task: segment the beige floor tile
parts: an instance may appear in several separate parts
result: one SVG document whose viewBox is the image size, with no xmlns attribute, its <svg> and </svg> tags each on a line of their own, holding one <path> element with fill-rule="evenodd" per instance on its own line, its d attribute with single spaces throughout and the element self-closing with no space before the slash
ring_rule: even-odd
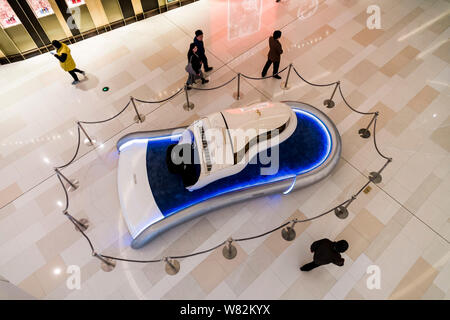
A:
<svg viewBox="0 0 450 320">
<path fill-rule="evenodd" d="M 247 263 L 252 270 L 258 275 L 262 274 L 273 262 L 275 259 L 275 257 L 267 247 L 263 244 L 260 246 L 254 251 L 250 254 L 248 258 Z"/>
<path fill-rule="evenodd" d="M 125 46 L 121 46 L 104 55 L 93 62 L 86 65 L 87 70 L 96 70 L 111 64 L 119 59 L 124 56 L 130 53 L 130 50 Z"/>
<path fill-rule="evenodd" d="M 221 265 L 216 260 L 216 255 L 209 255 L 205 260 L 195 267 L 196 268 L 190 272 L 194 279 L 196 279 L 199 285 L 206 294 L 208 294 L 214 289 L 226 278 L 227 274 L 223 269 Z"/>
<path fill-rule="evenodd" d="M 410 108 L 404 107 L 391 119 L 386 127 L 387 130 L 395 136 L 399 136 L 408 126 L 410 126 L 417 116 L 416 112 Z"/>
<path fill-rule="evenodd" d="M 48 261 L 53 260 L 59 253 L 63 251 L 67 248 L 78 239 L 82 236 L 77 232 L 73 232 L 75 227 L 69 220 L 48 233 L 42 238 L 36 242 L 36 244 L 40 251 L 43 257 Z M 81 212 L 77 213 L 73 216 L 80 217 L 86 216 Z"/>
<path fill-rule="evenodd" d="M 58 287 L 60 285 L 66 281 L 68 275 L 66 272 L 67 267 L 64 262 L 60 256 L 56 256 L 48 261 L 46 265 L 42 266 L 39 270 L 37 270 L 35 274 L 45 293 L 48 294 Z"/>
<path fill-rule="evenodd" d="M 420 113 L 424 111 L 430 104 L 439 94 L 439 92 L 427 85 L 424 88 L 414 96 L 407 104 L 407 106 L 418 113 Z"/>
<path fill-rule="evenodd" d="M 349 248 L 346 253 L 352 260 L 356 260 L 361 253 L 363 253 L 370 244 L 370 243 L 353 225 L 348 225 L 335 239 L 338 240 L 345 239 L 349 244 Z"/>
<path fill-rule="evenodd" d="M 363 60 L 345 75 L 345 78 L 349 80 L 354 84 L 358 86 L 361 85 L 371 77 L 373 76 L 378 69 L 378 67 L 369 61 L 367 60 Z"/>
<path fill-rule="evenodd" d="M 20 288 L 35 298 L 40 299 L 44 298 L 45 296 L 45 292 L 36 274 L 33 274 L 21 282 L 18 286 Z"/>
<path fill-rule="evenodd" d="M 431 285 L 421 298 L 423 300 L 440 300 L 445 299 L 445 292 L 444 292 L 436 286 L 433 284 L 431 284 Z"/>
<path fill-rule="evenodd" d="M 345 300 L 364 300 L 364 298 L 356 289 L 352 289 L 347 295 L 345 298 Z"/>
<path fill-rule="evenodd" d="M 436 189 L 440 184 L 443 181 L 432 173 L 421 183 L 421 184 L 416 190 L 408 199 L 405 203 L 405 207 L 416 213 L 423 204 Z"/>
<path fill-rule="evenodd" d="M 370 242 L 374 240 L 384 227 L 382 223 L 367 210 L 361 210 L 355 217 L 351 222 L 350 225 L 354 227 L 362 236 Z"/>
<path fill-rule="evenodd" d="M 205 297 L 205 292 L 201 288 L 195 279 L 190 274 L 186 276 L 166 294 L 161 299 L 170 299 L 168 300 L 181 299 L 196 300 L 201 299 Z"/>
<path fill-rule="evenodd" d="M 407 66 L 410 61 L 415 58 L 415 57 L 420 51 L 410 46 L 407 46 L 389 61 L 385 65 L 381 66 L 383 67 L 379 70 L 387 76 L 391 77 L 395 74 L 399 73 L 403 68 Z"/>
<path fill-rule="evenodd" d="M 352 58 L 354 56 L 349 51 L 342 47 L 339 47 L 333 51 L 319 62 L 320 65 L 330 72 L 338 69 Z"/>
<path fill-rule="evenodd" d="M 7 142 L 7 138 L 11 135 L 18 132 L 26 127 L 27 123 L 19 116 L 16 116 L 0 122 L 0 142 L 5 143 Z"/>
<path fill-rule="evenodd" d="M 285 291 L 281 297 L 281 299 L 286 299 L 290 300 L 295 299 L 322 299 L 326 295 L 336 282 L 336 279 L 324 268 L 317 268 L 309 272 L 301 273 L 298 279 Z"/>
<path fill-rule="evenodd" d="M 21 195 L 23 191 L 20 188 L 17 183 L 14 183 L 5 188 L 1 190 L 0 191 L 0 208 L 1 208 L 5 206 Z"/>
<path fill-rule="evenodd" d="M 389 245 L 394 238 L 399 234 L 403 226 L 396 221 L 397 220 L 392 219 L 386 226 L 378 235 L 365 251 L 366 255 L 373 261 L 376 261 L 378 258 Z"/>
<path fill-rule="evenodd" d="M 403 300 L 408 299 L 420 299 L 427 291 L 433 282 L 438 272 L 430 265 L 426 261 L 421 258 L 419 258 L 413 266 L 409 270 L 389 298 L 397 300 L 399 299 Z"/>
<path fill-rule="evenodd" d="M 374 44 L 379 47 L 385 43 L 386 41 L 390 39 L 398 36 L 397 33 L 402 29 L 409 23 L 422 14 L 425 11 L 421 8 L 415 8 L 415 9 L 411 11 L 400 19 L 399 20 L 397 16 L 395 20 L 397 22 L 396 23 L 384 33 L 384 34 L 374 41 Z"/>
<path fill-rule="evenodd" d="M 431 136 L 431 140 L 448 152 L 450 152 L 450 142 L 448 137 L 450 136 L 450 127 L 447 125 L 433 131 L 432 135 Z M 449 122 L 450 118 L 445 122 Z"/>
<path fill-rule="evenodd" d="M 354 35 L 352 39 L 357 42 L 363 46 L 367 46 L 372 43 L 382 35 L 385 31 L 381 29 L 375 29 L 371 30 L 367 28 L 365 28 L 362 30 Z"/>
<path fill-rule="evenodd" d="M 447 62 L 448 63 L 450 63 L 450 59 L 448 53 L 450 49 L 450 41 L 447 41 L 446 43 L 441 46 L 435 51 L 433 53 L 434 55 Z"/>
<path fill-rule="evenodd" d="M 402 207 L 398 209 L 398 210 L 394 215 L 392 218 L 392 220 L 394 220 L 402 226 L 404 226 L 410 221 L 413 216 L 412 216 L 411 212 L 408 211 L 404 208 Z"/>
<path fill-rule="evenodd" d="M 236 268 L 234 270 L 225 280 L 228 285 L 233 291 L 237 296 L 241 295 L 250 285 L 257 278 L 257 274 L 246 263 L 242 263 Z"/>
</svg>

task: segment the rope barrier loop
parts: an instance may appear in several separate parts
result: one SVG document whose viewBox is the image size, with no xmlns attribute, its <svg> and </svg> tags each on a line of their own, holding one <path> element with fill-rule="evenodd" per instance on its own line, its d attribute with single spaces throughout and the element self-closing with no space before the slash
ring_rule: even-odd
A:
<svg viewBox="0 0 450 320">
<path fill-rule="evenodd" d="M 89 136 L 82 124 L 98 124 L 110 121 L 121 115 L 131 104 L 135 111 L 138 122 L 143 122 L 145 119 L 143 115 L 139 114 L 135 101 L 142 103 L 153 104 L 163 103 L 168 101 L 184 91 L 186 96 L 185 109 L 190 110 L 194 107 L 193 103 L 189 101 L 188 89 L 186 85 L 180 88 L 173 94 L 169 97 L 158 101 L 146 101 L 131 97 L 127 104 L 115 115 L 109 118 L 98 121 L 77 121 L 77 146 L 74 154 L 70 161 L 63 165 L 54 168 L 57 177 L 64 191 L 65 201 L 64 208 L 62 212 L 88 242 L 92 255 L 101 261 L 101 267 L 104 271 L 108 272 L 113 270 L 117 261 L 136 263 L 157 263 L 164 262 L 166 271 L 170 275 L 176 274 L 180 269 L 180 265 L 177 259 L 183 259 L 211 252 L 223 246 L 222 253 L 226 259 L 233 259 L 237 254 L 237 250 L 233 243 L 248 241 L 262 237 L 282 229 L 282 236 L 285 240 L 290 241 L 294 240 L 296 235 L 294 228 L 297 223 L 304 223 L 318 219 L 332 212 L 334 212 L 338 218 L 345 219 L 348 215 L 348 207 L 370 183 L 377 183 L 376 180 L 381 181 L 381 173 L 393 159 L 386 156 L 379 150 L 376 139 L 376 126 L 379 112 L 362 112 L 357 110 L 350 105 L 345 98 L 341 88 L 341 82 L 338 81 L 326 84 L 318 84 L 307 81 L 297 70 L 292 63 L 276 73 L 276 75 L 280 74 L 289 68 L 289 71 L 286 83 L 282 84 L 282 89 L 287 90 L 290 71 L 292 68 L 299 78 L 311 86 L 324 87 L 335 86 L 331 98 L 324 101 L 324 105 L 329 108 L 334 107 L 333 97 L 338 89 L 345 105 L 353 111 L 362 115 L 373 115 L 369 125 L 364 130 L 368 132 L 369 128 L 373 123 L 373 142 L 377 153 L 387 161 L 381 169 L 376 172 L 372 172 L 368 180 L 360 190 L 348 199 L 336 206 L 322 213 L 310 218 L 300 220 L 296 218 L 288 221 L 279 226 L 260 234 L 247 237 L 234 239 L 230 237 L 211 248 L 179 256 L 170 256 L 149 260 L 130 259 L 100 254 L 95 251 L 95 247 L 86 233 L 87 225 L 79 221 L 69 214 L 69 197 L 67 189 L 72 188 L 74 190 L 78 188 L 77 181 L 69 179 L 62 174 L 60 170 L 67 167 L 74 162 L 79 152 L 81 141 L 81 131 L 86 137 L 86 144 L 91 145 L 95 145 L 95 139 Z M 272 78 L 272 76 L 258 78 L 239 73 L 231 79 L 221 85 L 211 88 L 198 88 L 192 87 L 192 89 L 206 91 L 219 89 L 224 87 L 236 79 L 238 79 L 238 85 L 237 98 L 243 97 L 240 91 L 240 76 L 252 80 L 260 80 Z M 63 180 L 68 183 L 69 188 L 65 186 Z"/>
</svg>

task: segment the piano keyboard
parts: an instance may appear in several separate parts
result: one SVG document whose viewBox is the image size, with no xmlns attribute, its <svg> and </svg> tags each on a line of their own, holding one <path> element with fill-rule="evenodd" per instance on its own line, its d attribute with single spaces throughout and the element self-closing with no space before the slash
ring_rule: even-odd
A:
<svg viewBox="0 0 450 320">
<path fill-rule="evenodd" d="M 201 125 L 200 127 L 201 135 L 203 148 L 204 150 L 206 165 L 208 173 L 210 170 L 211 172 L 212 166 L 212 164 L 207 142 L 206 137 L 204 130 L 204 129 Z"/>
</svg>

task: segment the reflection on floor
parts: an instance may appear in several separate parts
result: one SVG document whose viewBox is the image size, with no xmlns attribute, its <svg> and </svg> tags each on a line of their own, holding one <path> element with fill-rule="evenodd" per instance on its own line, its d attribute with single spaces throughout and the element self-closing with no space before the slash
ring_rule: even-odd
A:
<svg viewBox="0 0 450 320">
<path fill-rule="evenodd" d="M 310 2 L 311 6 L 299 1 L 235 1 L 203 0 L 81 42 L 70 46 L 77 65 L 88 73 L 88 80 L 73 87 L 70 76 L 61 71 L 54 58 L 47 54 L 0 68 L 0 275 L 35 297 L 50 299 L 208 298 L 237 299 L 361 299 L 450 298 L 450 201 L 450 176 L 449 45 L 449 2 L 444 0 L 376 1 L 381 9 L 381 30 L 366 28 L 368 1 L 335 0 Z M 362 111 L 381 111 L 377 126 L 377 143 L 394 161 L 383 174 L 383 181 L 352 204 L 349 217 L 342 221 L 331 215 L 314 222 L 296 225 L 297 240 L 285 242 L 278 233 L 239 245 L 237 258 L 229 262 L 222 257 L 220 250 L 181 261 L 181 271 L 175 276 L 166 275 L 162 264 L 142 264 L 119 263 L 111 273 L 102 272 L 98 260 L 91 257 L 88 244 L 60 212 L 64 199 L 52 168 L 69 160 L 75 150 L 76 120 L 95 120 L 107 118 L 122 109 L 131 95 L 146 100 L 162 99 L 178 89 L 185 81 L 186 50 L 197 28 L 204 30 L 207 53 L 214 70 L 209 76 L 211 87 L 229 80 L 238 72 L 258 77 L 266 58 L 268 35 L 281 28 L 284 51 L 281 68 L 292 62 L 307 79 L 325 83 L 340 79 L 348 102 Z M 81 146 L 81 157 L 63 173 L 80 181 L 80 188 L 71 194 L 70 213 L 76 217 L 88 217 L 91 223 L 88 233 L 100 253 L 140 259 L 183 254 L 207 248 L 231 236 L 242 237 L 260 233 L 294 217 L 310 217 L 349 197 L 365 180 L 366 175 L 383 164 L 370 142 L 359 137 L 356 131 L 367 124 L 367 119 L 349 111 L 338 98 L 336 108 L 324 110 L 338 126 L 343 140 L 343 158 L 334 174 L 320 183 L 300 191 L 253 200 L 221 210 L 172 230 L 141 250 L 129 249 L 130 238 L 121 216 L 116 187 L 117 153 L 113 145 L 126 132 L 166 128 L 187 124 L 201 115 L 248 103 L 267 100 L 299 100 L 320 107 L 332 89 L 312 88 L 292 77 L 291 90 L 282 91 L 278 80 L 253 81 L 243 80 L 240 85 L 245 98 L 237 102 L 233 97 L 234 85 L 208 92 L 190 91 L 196 109 L 187 113 L 182 108 L 183 94 L 163 105 L 137 105 L 147 121 L 135 125 L 131 111 L 104 125 L 92 125 L 86 130 L 98 140 L 97 148 Z M 298 265 L 310 261 L 309 243 L 324 237 L 349 240 L 350 246 L 344 267 L 328 266 L 300 274 Z M 66 285 L 67 267 L 73 265 L 81 267 L 81 290 L 70 290 Z M 368 265 L 378 265 L 381 271 L 381 289 L 369 290 L 366 285 Z M 107 93 L 100 90 L 105 86 L 111 87 Z"/>
</svg>

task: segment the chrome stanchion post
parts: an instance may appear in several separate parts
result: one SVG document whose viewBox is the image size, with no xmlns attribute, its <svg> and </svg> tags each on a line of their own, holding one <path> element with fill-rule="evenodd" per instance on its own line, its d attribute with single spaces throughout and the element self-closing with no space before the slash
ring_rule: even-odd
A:
<svg viewBox="0 0 450 320">
<path fill-rule="evenodd" d="M 134 97 L 131 96 L 130 99 L 131 102 L 135 111 L 136 115 L 134 118 L 134 121 L 137 123 L 141 123 L 145 121 L 145 115 L 141 114 L 139 114 L 139 112 L 136 106 Z"/>
<path fill-rule="evenodd" d="M 233 97 L 237 100 L 241 100 L 239 99 L 243 98 L 243 94 L 240 91 L 241 75 L 241 73 L 238 73 L 237 78 L 237 91 L 233 93 Z"/>
<path fill-rule="evenodd" d="M 174 275 L 178 273 L 180 269 L 180 264 L 177 260 L 173 259 L 168 258 L 170 257 L 166 257 L 164 258 L 165 264 L 166 262 L 165 269 L 166 273 L 170 275 Z"/>
<path fill-rule="evenodd" d="M 288 85 L 288 83 L 291 71 L 292 66 L 292 62 L 289 66 L 288 72 L 287 74 L 286 81 L 281 83 L 281 88 L 285 90 L 289 90 L 290 89 L 290 85 Z"/>
<path fill-rule="evenodd" d="M 376 112 L 375 113 L 371 120 L 366 128 L 361 128 L 358 132 L 361 137 L 365 139 L 369 138 L 371 134 L 369 130 L 370 127 L 374 121 L 378 116 L 378 114 L 380 113 Z"/>
<path fill-rule="evenodd" d="M 337 81 L 332 94 L 330 98 L 331 99 L 328 99 L 324 100 L 323 104 L 328 108 L 333 108 L 335 105 L 335 101 L 334 103 L 333 98 L 339 85 L 340 85 L 340 81 Z"/>
<path fill-rule="evenodd" d="M 294 227 L 297 222 L 297 221 L 295 218 L 292 222 L 291 226 L 287 226 L 287 227 L 282 229 L 282 235 L 283 239 L 287 241 L 291 241 L 295 239 L 296 235 L 296 233 Z"/>
<path fill-rule="evenodd" d="M 185 84 L 184 89 L 186 97 L 186 102 L 183 106 L 184 110 L 189 111 L 193 109 L 195 105 L 191 102 L 189 100 L 187 85 L 188 84 Z"/>
<path fill-rule="evenodd" d="M 108 258 L 105 258 L 98 254 L 94 252 L 93 255 L 94 257 L 98 258 L 101 262 L 101 269 L 106 272 L 110 272 L 111 271 L 115 268 L 116 264 L 117 263 L 113 260 Z"/>
<path fill-rule="evenodd" d="M 94 136 L 91 138 L 87 133 L 84 128 L 78 120 L 77 124 L 82 131 L 86 137 L 85 141 L 84 139 L 84 144 L 88 146 L 90 146 L 94 145 L 96 141 Z"/>
<path fill-rule="evenodd" d="M 79 220 L 70 215 L 69 214 L 67 210 L 62 213 L 67 216 L 68 216 L 70 220 L 74 220 L 72 221 L 78 226 L 75 226 L 75 230 L 80 232 L 83 231 L 83 232 L 87 230 L 89 227 L 89 220 L 85 218 L 83 218 Z"/>
<path fill-rule="evenodd" d="M 229 260 L 233 259 L 235 258 L 237 254 L 237 250 L 235 246 L 232 245 L 233 240 L 230 236 L 230 238 L 228 238 L 227 243 L 223 248 L 222 252 L 224 257 Z"/>
<path fill-rule="evenodd" d="M 54 169 L 57 175 L 59 176 L 68 183 L 68 187 L 67 185 L 66 188 L 68 191 L 75 191 L 79 186 L 79 181 L 75 179 L 69 179 L 62 174 L 58 168 L 56 168 Z"/>
<path fill-rule="evenodd" d="M 390 162 L 392 162 L 392 158 L 388 158 L 386 162 L 382 168 L 377 172 L 370 172 L 369 176 L 369 180 L 375 184 L 377 184 L 381 183 L 382 179 L 381 173 Z"/>
<path fill-rule="evenodd" d="M 334 210 L 335 214 L 338 218 L 343 219 L 347 218 L 349 213 L 347 208 L 356 198 L 356 196 L 354 194 L 349 201 L 344 205 L 342 207 L 342 205 L 338 207 Z"/>
<path fill-rule="evenodd" d="M 381 173 L 380 175 L 378 172 L 370 172 L 369 176 L 370 182 L 371 180 L 374 184 L 378 184 L 381 183 L 382 179 Z"/>
</svg>

